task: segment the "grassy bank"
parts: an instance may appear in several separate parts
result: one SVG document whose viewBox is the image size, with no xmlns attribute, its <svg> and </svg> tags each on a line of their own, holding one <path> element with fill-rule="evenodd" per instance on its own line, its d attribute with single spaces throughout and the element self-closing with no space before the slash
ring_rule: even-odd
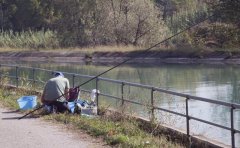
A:
<svg viewBox="0 0 240 148">
<path fill-rule="evenodd" d="M 57 37 L 56 32 L 48 30 L 44 31 L 45 30 L 39 31 L 30 31 L 32 30 L 19 32 L 14 32 L 10 30 L 11 31 L 0 32 L 0 47 L 4 49 L 4 48 L 9 49 L 15 50 L 18 49 L 26 49 L 30 50 L 43 49 L 47 49 L 58 48 L 59 46 L 59 40 Z"/>
<path fill-rule="evenodd" d="M 4 32 L 0 32 L 0 52 L 11 52 L 18 51 L 16 52 L 27 51 L 51 51 L 60 52 L 77 51 L 85 53 L 102 52 L 128 52 L 142 50 L 146 49 L 152 45 L 147 47 L 141 46 L 125 45 L 121 44 L 117 45 L 114 44 L 110 45 L 101 45 L 81 47 L 73 46 L 74 47 L 66 46 L 61 46 L 61 39 L 57 35 L 57 33 L 49 30 L 45 31 L 30 31 L 18 32 L 8 31 Z M 220 51 L 231 52 L 235 51 L 239 52 L 239 30 L 236 26 L 222 23 L 211 24 L 206 23 L 194 28 L 190 31 L 180 35 L 172 39 L 165 42 L 159 46 L 151 50 L 160 51 L 171 51 L 177 52 L 181 51 L 188 52 L 198 52 L 203 50 Z M 161 41 L 159 38 L 159 42 Z"/>
<path fill-rule="evenodd" d="M 77 115 L 63 114 L 53 114 L 44 116 L 44 119 L 48 120 L 53 121 L 59 122 L 70 126 L 77 130 L 78 129 L 84 130 L 91 135 L 95 137 L 101 137 L 110 145 L 120 147 L 167 147 L 171 148 L 178 147 L 184 147 L 180 144 L 178 144 L 171 141 L 167 140 L 167 137 L 163 136 L 152 136 L 151 132 L 147 132 L 141 129 L 139 123 L 134 120 L 127 118 L 123 116 L 109 115 L 103 115 L 95 118 L 91 118 Z M 14 109 L 18 109 L 18 105 L 17 105 L 16 101 L 20 96 L 27 95 L 40 95 L 31 91 L 30 91 L 0 87 L 0 104 L 9 108 Z"/>
</svg>

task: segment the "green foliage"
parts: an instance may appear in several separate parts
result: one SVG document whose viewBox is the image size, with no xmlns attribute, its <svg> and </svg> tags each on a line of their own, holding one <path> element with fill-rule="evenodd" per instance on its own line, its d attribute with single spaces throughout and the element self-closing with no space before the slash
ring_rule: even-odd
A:
<svg viewBox="0 0 240 148">
<path fill-rule="evenodd" d="M 20 48 L 36 49 L 43 48 L 54 48 L 59 47 L 59 42 L 56 36 L 56 32 L 50 31 L 49 30 L 45 31 L 38 31 L 36 32 L 29 30 L 30 31 L 14 32 L 11 30 L 10 31 L 0 32 L 0 47 Z"/>
<path fill-rule="evenodd" d="M 213 7 L 211 13 L 220 14 L 210 21 L 219 21 L 235 25 L 239 27 L 240 7 L 239 0 L 156 0 L 149 1 L 143 0 L 55 0 L 0 0 L 0 24 L 2 32 L 1 34 L 5 39 L 1 37 L 0 46 L 4 47 L 23 48 L 43 48 L 61 46 L 67 47 L 105 45 L 123 45 L 146 46 L 150 46 L 183 29 L 205 18 L 209 13 L 209 7 L 220 4 L 220 7 Z M 35 33 L 38 36 L 34 38 L 32 34 L 25 36 L 21 34 L 29 34 L 27 30 L 34 30 L 39 31 L 48 29 L 52 30 L 51 34 L 54 39 L 46 37 L 48 33 L 41 34 Z M 196 39 L 184 39 L 190 41 Z M 27 39 L 26 43 L 22 38 Z M 40 37 L 43 34 L 44 39 Z M 58 40 L 56 38 L 57 34 Z"/>
<path fill-rule="evenodd" d="M 149 45 L 164 38 L 168 30 L 163 21 L 158 17 L 161 12 L 161 10 L 156 7 L 152 1 L 138 0 L 126 1 L 128 0 L 71 0 L 67 1 L 63 0 L 12 0 L 10 1 L 2 1 L 0 4 L 1 8 L 0 10 L 3 17 L 0 17 L 2 31 L 11 29 L 14 31 L 12 32 L 31 29 L 52 28 L 57 30 L 62 46 L 77 46 L 102 45 L 122 44 L 143 45 Z"/>
<path fill-rule="evenodd" d="M 175 9 L 171 10 L 176 12 L 171 14 L 173 15 L 168 15 L 166 21 L 170 29 L 174 33 L 176 33 L 183 29 L 184 29 L 206 18 L 206 17 L 212 13 L 216 14 L 206 23 L 197 27 L 193 28 L 190 32 L 182 34 L 175 38 L 170 41 L 169 44 L 171 47 L 178 48 L 190 48 L 201 47 L 220 48 L 224 48 L 233 49 L 239 47 L 239 30 L 240 4 L 239 0 L 218 0 L 220 1 L 214 0 L 207 1 L 191 0 L 182 0 L 184 1 L 176 0 L 171 0 L 171 1 L 165 4 L 165 5 L 169 4 Z"/>
<path fill-rule="evenodd" d="M 123 143 L 127 143 L 129 140 L 129 139 L 126 135 L 120 134 L 116 134 L 118 135 L 115 135 L 107 139 L 107 141 L 110 145 L 114 145 Z"/>
<path fill-rule="evenodd" d="M 96 7 L 95 0 L 76 0 L 68 1 L 63 0 L 59 0 L 55 1 L 55 8 L 62 11 L 59 11 L 61 18 L 55 22 L 59 25 L 55 26 L 61 38 L 61 42 L 63 46 L 78 46 L 76 45 L 84 46 L 88 45 L 91 40 L 91 33 L 93 32 L 95 20 L 94 15 L 96 15 L 95 8 Z"/>
<path fill-rule="evenodd" d="M 124 0 L 123 1 L 117 0 L 79 0 L 74 2 L 70 1 L 65 1 L 65 5 L 59 4 L 61 5 L 57 6 L 63 10 L 61 14 L 62 18 L 58 22 L 59 26 L 57 28 L 62 40 L 63 45 L 72 46 L 77 46 L 75 45 L 84 46 L 88 45 L 121 44 L 144 45 L 148 45 L 152 43 L 160 40 L 164 38 L 168 30 L 164 23 L 158 16 L 161 11 L 156 7 L 155 7 L 153 2 L 149 1 L 139 0 L 128 1 Z"/>
<path fill-rule="evenodd" d="M 223 22 L 234 23 L 232 24 L 240 25 L 240 1 L 238 0 L 219 0 L 219 6 L 214 9 L 213 10 L 213 11 L 216 15 L 215 20 Z"/>
<path fill-rule="evenodd" d="M 26 91 L 22 90 L 20 91 L 16 89 L 10 88 L 12 89 L 10 89 L 6 87 L 1 86 L 0 91 L 0 104 L 1 104 L 12 109 L 19 109 L 18 102 L 17 104 L 17 99 L 18 99 L 22 96 L 26 95 Z"/>
<path fill-rule="evenodd" d="M 240 30 L 237 26 L 223 23 L 215 23 L 211 24 L 205 24 L 200 26 L 195 29 L 190 34 L 192 40 L 193 38 L 193 44 L 200 46 L 214 47 L 217 48 L 224 48 L 224 49 L 228 48 L 228 50 L 233 49 L 238 49 L 240 45 L 240 38 L 239 33 L 240 35 Z"/>
<path fill-rule="evenodd" d="M 184 1 L 177 1 L 175 0 L 174 2 L 177 7 L 175 12 L 173 15 L 169 16 L 168 16 L 166 21 L 170 29 L 173 33 L 177 33 L 177 32 L 182 30 L 202 20 L 206 17 L 208 13 L 208 9 L 207 4 L 201 1 L 196 0 Z"/>
<path fill-rule="evenodd" d="M 36 29 L 39 30 L 43 28 L 50 28 L 51 26 L 54 22 L 59 16 L 57 12 L 55 14 L 53 4 L 54 3 L 50 0 L 1 0 L 0 3 L 0 21 L 1 29 L 4 30 L 8 30 L 10 29 L 16 31 L 20 31 L 32 29 Z"/>
</svg>

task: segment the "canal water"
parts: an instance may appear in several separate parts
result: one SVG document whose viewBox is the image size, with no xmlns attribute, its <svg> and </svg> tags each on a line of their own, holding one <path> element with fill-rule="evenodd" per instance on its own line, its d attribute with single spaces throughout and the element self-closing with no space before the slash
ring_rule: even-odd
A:
<svg viewBox="0 0 240 148">
<path fill-rule="evenodd" d="M 149 85 L 177 92 L 210 99 L 240 104 L 240 65 L 210 64 L 143 64 L 126 64 L 111 71 L 101 77 Z M 231 126 L 230 121 L 230 108 L 203 102 L 194 100 L 190 100 L 189 105 L 189 115 L 218 124 L 229 127 Z M 13 62 L 6 64 L 18 64 L 32 67 L 36 67 L 60 71 L 90 75 L 96 75 L 106 70 L 112 66 L 111 64 L 94 64 L 72 63 L 49 63 L 41 62 L 43 63 L 31 62 Z M 210 138 L 228 145 L 231 145 L 231 135 L 230 131 L 225 130 L 195 121 L 190 120 L 190 133 L 198 136 Z M 185 114 L 185 98 L 178 98 L 174 96 L 169 96 L 165 94 L 155 94 L 155 103 L 161 107 Z M 156 118 L 163 123 L 177 128 L 183 131 L 186 131 L 186 119 L 178 116 L 158 111 L 156 114 Z M 150 95 L 146 94 L 146 90 L 142 90 L 140 94 L 138 89 L 128 87 L 129 96 L 137 98 L 145 98 Z M 234 113 L 234 127 L 240 131 L 240 110 L 236 110 Z M 115 94 L 113 90 L 114 86 L 103 84 L 99 88 L 101 92 L 106 92 L 113 95 Z M 240 135 L 235 133 L 235 143 L 237 147 L 240 147 Z M 135 111 L 142 112 L 143 116 L 146 113 L 139 107 L 135 106 Z M 90 85 L 89 89 L 93 88 L 95 85 Z M 131 91 L 136 93 L 130 94 Z M 2 65 L 5 62 L 1 62 Z"/>
</svg>

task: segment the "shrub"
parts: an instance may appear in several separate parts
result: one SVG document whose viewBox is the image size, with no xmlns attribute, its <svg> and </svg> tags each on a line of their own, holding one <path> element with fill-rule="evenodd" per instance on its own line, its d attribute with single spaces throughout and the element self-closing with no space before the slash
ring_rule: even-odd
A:
<svg viewBox="0 0 240 148">
<path fill-rule="evenodd" d="M 56 32 L 48 30 L 47 31 L 41 30 L 43 31 L 30 31 L 32 30 L 19 32 L 13 32 L 11 29 L 10 31 L 0 32 L 0 47 L 21 48 L 33 49 L 46 48 L 55 48 L 59 47 L 59 42 L 57 37 L 56 36 Z"/>
</svg>

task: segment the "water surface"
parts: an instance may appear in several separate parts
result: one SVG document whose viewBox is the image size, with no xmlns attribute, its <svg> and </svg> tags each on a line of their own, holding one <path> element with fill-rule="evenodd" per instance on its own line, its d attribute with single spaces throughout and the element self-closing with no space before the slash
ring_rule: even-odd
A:
<svg viewBox="0 0 240 148">
<path fill-rule="evenodd" d="M 240 103 L 240 88 L 239 84 L 240 80 L 240 65 L 228 65 L 194 64 L 161 64 L 157 65 L 151 64 L 126 64 L 103 75 L 102 77 L 107 78 L 143 84 L 147 85 L 151 85 L 169 90 L 201 97 L 233 103 Z M 230 128 L 230 109 L 226 107 L 194 100 L 190 100 L 189 105 L 190 109 L 188 113 L 192 116 L 226 126 Z M 99 64 L 99 65 L 76 63 L 39 63 L 33 62 L 29 63 L 23 62 L 10 63 L 13 64 L 19 64 L 33 67 L 37 67 L 67 72 L 91 75 L 96 75 L 106 70 L 112 66 L 111 64 L 107 65 Z M 190 132 L 195 135 L 208 137 L 226 144 L 231 144 L 231 132 L 190 120 Z M 185 113 L 185 98 L 182 98 L 160 93 L 154 93 L 154 103 L 164 108 L 173 110 L 180 113 Z M 159 121 L 186 131 L 186 119 L 162 112 L 156 111 L 156 117 Z M 150 94 L 148 90 L 136 88 L 137 87 L 125 87 L 125 97 L 138 99 L 141 100 L 149 100 Z M 100 91 L 106 93 L 118 96 L 120 96 L 119 86 L 108 83 L 100 82 L 99 87 Z M 236 129 L 240 130 L 240 111 L 236 110 L 234 114 L 235 119 L 234 124 Z M 138 106 L 131 106 L 134 111 L 147 117 L 149 113 L 142 108 Z M 235 137 L 236 146 L 240 146 L 240 137 L 238 133 Z M 95 86 L 95 82 L 92 82 L 84 87 L 92 90 Z M 87 80 L 88 79 L 80 79 L 74 84 L 77 85 Z M 67 76 L 71 82 L 71 76 Z M 42 79 L 46 80 L 50 77 L 42 78 Z"/>
</svg>

